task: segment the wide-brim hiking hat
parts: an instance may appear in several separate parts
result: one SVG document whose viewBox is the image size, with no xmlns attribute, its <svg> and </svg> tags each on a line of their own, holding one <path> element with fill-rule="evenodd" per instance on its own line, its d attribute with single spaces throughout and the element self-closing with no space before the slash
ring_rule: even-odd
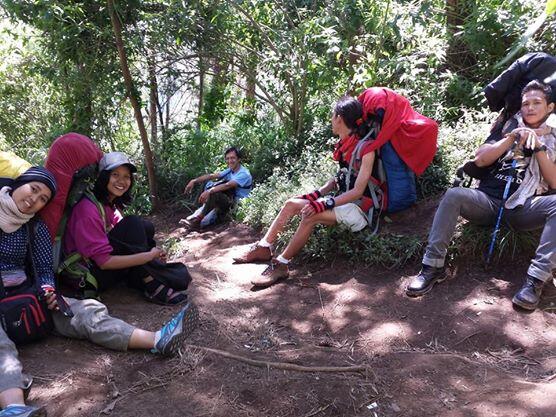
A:
<svg viewBox="0 0 556 417">
<path fill-rule="evenodd" d="M 132 163 L 130 161 L 126 154 L 122 152 L 110 152 L 103 156 L 99 163 L 99 171 L 109 170 L 110 171 L 122 165 L 127 165 L 132 173 L 138 172 L 136 166 Z"/>
</svg>

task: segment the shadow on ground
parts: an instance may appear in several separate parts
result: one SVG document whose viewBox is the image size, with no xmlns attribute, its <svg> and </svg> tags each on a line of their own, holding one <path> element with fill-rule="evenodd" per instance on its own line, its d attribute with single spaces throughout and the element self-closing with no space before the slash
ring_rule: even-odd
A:
<svg viewBox="0 0 556 417">
<path fill-rule="evenodd" d="M 256 366 L 187 346 L 181 358 L 166 360 L 147 353 L 114 353 L 85 342 L 52 337 L 47 342 L 21 349 L 21 358 L 28 372 L 37 377 L 30 400 L 46 405 L 51 416 L 303 416 L 387 416 L 546 417 L 556 416 L 556 316 L 552 313 L 556 299 L 554 288 L 547 290 L 541 309 L 531 314 L 513 311 L 510 300 L 525 275 L 526 264 L 500 266 L 487 273 L 471 262 L 461 264 L 448 279 L 423 298 L 412 299 L 404 296 L 404 288 L 418 264 L 398 271 L 350 264 L 337 260 L 330 264 L 293 265 L 291 279 L 265 290 L 253 291 L 250 282 L 266 265 L 233 265 L 231 260 L 258 237 L 244 225 L 234 225 L 228 229 L 221 227 L 201 234 L 193 233 L 184 237 L 186 250 L 182 255 L 195 278 L 190 293 L 202 311 L 202 325 L 189 342 L 194 345 L 220 349 L 250 359 L 310 366 L 337 366 L 368 365 L 367 372 L 296 372 Z M 104 298 L 113 315 L 150 330 L 158 327 L 175 310 L 146 303 L 138 294 L 121 287 L 106 294 Z M 166 233 L 181 238 L 180 231 L 166 225 Z"/>
</svg>

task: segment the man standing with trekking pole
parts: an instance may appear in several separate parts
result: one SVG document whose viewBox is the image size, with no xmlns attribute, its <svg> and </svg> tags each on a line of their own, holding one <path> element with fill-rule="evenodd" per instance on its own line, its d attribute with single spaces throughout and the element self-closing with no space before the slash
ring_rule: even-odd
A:
<svg viewBox="0 0 556 417">
<path fill-rule="evenodd" d="M 486 171 L 477 189 L 455 187 L 448 190 L 441 201 L 434 218 L 420 272 L 408 285 L 405 293 L 410 296 L 420 296 L 430 291 L 435 284 L 446 279 L 444 263 L 448 246 L 460 215 L 473 223 L 484 225 L 496 224 L 498 215 L 503 211 L 503 220 L 516 230 L 543 229 L 539 244 L 527 272 L 525 283 L 512 299 L 513 304 L 528 310 L 535 310 L 539 302 L 543 286 L 552 276 L 552 271 L 556 266 L 556 119 L 550 86 L 533 80 L 523 88 L 521 99 L 521 110 L 506 123 L 503 130 L 503 136 L 497 140 L 489 140 L 478 149 L 474 161 L 476 166 Z M 505 193 L 508 183 L 510 177 L 509 190 Z"/>
</svg>

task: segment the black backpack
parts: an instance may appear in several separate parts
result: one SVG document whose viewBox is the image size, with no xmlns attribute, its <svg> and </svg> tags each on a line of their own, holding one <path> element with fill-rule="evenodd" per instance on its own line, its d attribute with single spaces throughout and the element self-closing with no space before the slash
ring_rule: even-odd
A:
<svg viewBox="0 0 556 417">
<path fill-rule="evenodd" d="M 23 344 L 39 340 L 47 336 L 53 328 L 53 324 L 50 312 L 47 308 L 42 292 L 38 285 L 37 275 L 32 252 L 36 223 L 31 221 L 24 226 L 27 230 L 27 267 L 26 274 L 28 278 L 24 283 L 12 288 L 5 289 L 0 273 L 0 320 L 2 327 L 8 336 L 16 345 Z M 4 232 L 0 231 L 0 235 Z"/>
</svg>

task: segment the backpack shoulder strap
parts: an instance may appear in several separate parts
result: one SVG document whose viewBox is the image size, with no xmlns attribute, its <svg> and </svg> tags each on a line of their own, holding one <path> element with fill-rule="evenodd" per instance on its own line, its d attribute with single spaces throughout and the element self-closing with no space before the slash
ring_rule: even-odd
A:
<svg viewBox="0 0 556 417">
<path fill-rule="evenodd" d="M 39 290 L 38 274 L 37 273 L 35 262 L 33 254 L 33 248 L 35 241 L 35 237 L 38 224 L 33 218 L 27 223 L 25 225 L 27 233 L 27 256 L 31 272 L 31 282 L 34 287 Z"/>
<path fill-rule="evenodd" d="M 104 206 L 96 197 L 91 191 L 86 191 L 84 195 L 87 198 L 92 202 L 94 203 L 98 210 L 104 225 L 105 231 L 107 234 L 109 231 L 109 229 L 106 224 L 106 214 Z"/>
<path fill-rule="evenodd" d="M 378 126 L 374 123 L 373 123 L 368 133 L 361 139 L 360 139 L 355 148 L 350 159 L 348 171 L 346 178 L 346 191 L 349 191 L 350 185 L 350 179 L 352 171 L 357 175 L 359 171 L 359 167 L 361 159 L 360 155 L 362 147 L 371 141 L 372 141 L 378 132 Z"/>
</svg>

